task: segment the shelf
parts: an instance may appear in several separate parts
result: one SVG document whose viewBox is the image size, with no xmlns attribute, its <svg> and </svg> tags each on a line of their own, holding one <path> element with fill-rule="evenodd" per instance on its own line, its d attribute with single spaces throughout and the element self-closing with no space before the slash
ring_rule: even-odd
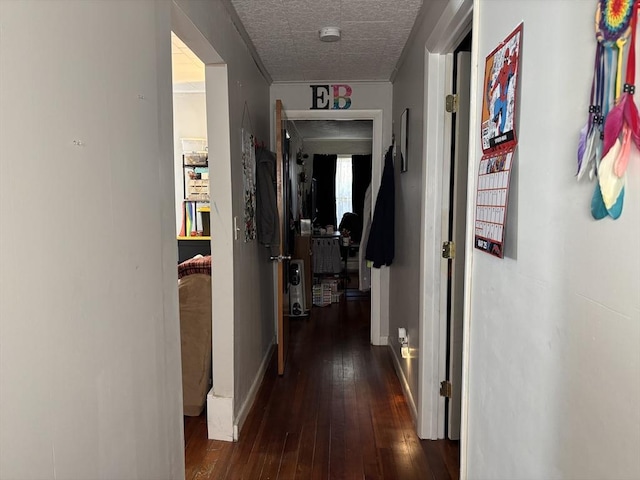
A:
<svg viewBox="0 0 640 480">
<path fill-rule="evenodd" d="M 209 206 L 210 202 L 208 172 L 206 178 L 202 178 L 209 169 L 208 160 L 208 153 L 200 151 L 189 153 L 183 153 L 182 158 L 183 205 L 182 210 L 183 219 L 180 233 L 201 232 L 208 236 L 190 236 L 178 237 L 179 240 L 205 240 L 209 239 L 210 229 L 209 220 L 210 210 Z"/>
<path fill-rule="evenodd" d="M 211 240 L 211 237 L 209 236 L 191 236 L 189 237 L 179 236 L 178 235 L 177 240 L 191 240 L 189 241 L 196 240 Z"/>
</svg>

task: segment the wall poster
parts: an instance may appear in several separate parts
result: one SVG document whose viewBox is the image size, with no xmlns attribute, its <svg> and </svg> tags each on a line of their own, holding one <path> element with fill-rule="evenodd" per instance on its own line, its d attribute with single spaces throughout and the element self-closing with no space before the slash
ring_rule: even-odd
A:
<svg viewBox="0 0 640 480">
<path fill-rule="evenodd" d="M 256 237 L 256 223 L 255 219 L 256 191 L 255 173 L 256 167 L 255 144 L 253 135 L 242 127 L 241 133 L 242 137 L 242 154 L 243 176 L 244 210 L 245 242 L 253 241 Z"/>
<path fill-rule="evenodd" d="M 504 239 L 510 178 L 517 143 L 516 124 L 518 82 L 523 24 L 521 23 L 510 35 L 487 56 L 485 66 L 483 103 L 481 121 L 481 137 L 483 154 L 479 166 L 476 197 L 475 247 L 500 258 L 504 257 Z"/>
</svg>

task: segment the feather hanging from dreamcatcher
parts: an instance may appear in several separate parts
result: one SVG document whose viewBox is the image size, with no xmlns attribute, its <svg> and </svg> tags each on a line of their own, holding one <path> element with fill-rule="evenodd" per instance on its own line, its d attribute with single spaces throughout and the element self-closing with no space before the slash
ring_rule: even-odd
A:
<svg viewBox="0 0 640 480">
<path fill-rule="evenodd" d="M 602 141 L 601 136 L 601 126 L 603 121 L 602 110 L 602 104 L 604 92 L 604 58 L 602 45 L 598 42 L 596 52 L 590 99 L 589 116 L 587 121 L 581 131 L 578 149 L 577 164 L 577 176 L 579 181 L 586 171 L 591 171 L 590 177 L 595 171 L 596 158 L 599 158 L 598 152 L 601 148 Z"/>
<path fill-rule="evenodd" d="M 580 179 L 585 170 L 580 168 L 587 161 L 591 166 L 590 177 L 597 173 L 598 181 L 592 199 L 591 208 L 592 216 L 596 219 L 601 219 L 608 215 L 615 219 L 619 217 L 622 211 L 626 178 L 624 174 L 629 156 L 632 137 L 636 145 L 640 145 L 640 123 L 636 106 L 633 100 L 635 73 L 635 35 L 637 19 L 637 6 L 635 0 L 599 0 L 596 15 L 596 36 L 601 52 L 595 56 L 605 57 L 604 61 L 599 62 L 594 75 L 597 80 L 596 95 L 602 114 L 597 123 L 604 122 L 601 132 L 602 143 L 599 153 L 596 142 L 595 153 L 587 150 L 588 142 L 582 158 L 579 162 L 578 175 Z M 625 46 L 630 43 L 624 89 L 622 87 L 623 65 Z M 614 107 L 609 110 L 613 98 Z M 604 91 L 597 89 L 602 87 L 604 82 Z"/>
</svg>

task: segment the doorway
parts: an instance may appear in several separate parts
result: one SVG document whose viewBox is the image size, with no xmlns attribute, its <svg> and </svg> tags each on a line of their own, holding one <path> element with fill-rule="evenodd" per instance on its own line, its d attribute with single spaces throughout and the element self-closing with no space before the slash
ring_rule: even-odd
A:
<svg viewBox="0 0 640 480">
<path fill-rule="evenodd" d="M 287 119 L 298 124 L 303 121 L 330 121 L 343 122 L 349 120 L 361 120 L 370 121 L 372 129 L 371 136 L 371 141 L 367 140 L 367 144 L 371 146 L 372 162 L 372 177 L 371 182 L 373 199 L 376 195 L 380 184 L 382 169 L 382 110 L 342 110 L 338 111 L 306 110 L 286 110 Z M 371 321 L 370 340 L 372 345 L 386 345 L 387 337 L 381 333 L 381 279 L 379 269 L 371 269 Z"/>
<path fill-rule="evenodd" d="M 444 436 L 451 440 L 460 440 L 462 385 L 462 351 L 464 304 L 465 255 L 466 247 L 467 189 L 469 140 L 471 53 L 471 31 L 457 47 L 451 57 L 452 80 L 450 86 L 453 97 L 451 108 L 451 148 L 449 169 L 445 169 L 444 176 L 449 175 L 449 183 L 443 190 L 443 204 L 447 205 L 448 217 L 443 235 L 446 240 L 443 246 L 443 255 L 447 264 L 446 295 L 446 328 L 445 379 L 443 383 L 445 405 Z"/>
<path fill-rule="evenodd" d="M 441 393 L 442 382 L 447 380 L 447 317 L 449 260 L 442 257 L 443 243 L 449 240 L 449 203 L 452 132 L 452 114 L 446 112 L 446 99 L 453 89 L 453 53 L 472 30 L 472 24 L 477 21 L 473 14 L 473 1 L 463 0 L 454 11 L 444 12 L 438 23 L 442 26 L 438 36 L 433 34 L 424 40 L 424 89 L 423 156 L 424 160 L 423 181 L 425 193 L 421 207 L 423 231 L 421 238 L 421 250 L 425 252 L 420 275 L 421 292 L 420 309 L 420 345 L 421 353 L 418 365 L 418 383 L 419 401 L 417 405 L 417 429 L 420 438 L 434 440 L 446 438 L 445 433 L 446 413 L 449 407 Z M 466 396 L 463 385 L 461 389 L 461 424 L 460 464 L 464 467 L 464 445 Z M 464 325 L 468 325 L 468 299 L 465 298 L 463 311 Z M 477 71 L 474 66 L 471 70 L 470 86 L 477 83 Z M 464 285 L 467 290 L 470 279 L 468 269 L 464 275 Z M 475 98 L 469 100 L 469 112 L 475 112 Z M 468 131 L 469 145 L 474 145 L 474 132 Z M 465 343 L 463 331 L 463 359 L 469 346 Z M 465 379 L 466 365 L 462 370 L 462 379 Z"/>
<path fill-rule="evenodd" d="M 171 11 L 171 29 L 184 44 L 204 65 L 204 75 L 202 89 L 204 96 L 205 133 L 186 134 L 185 138 L 199 139 L 206 138 L 207 169 L 214 173 L 208 179 L 209 204 L 215 205 L 216 217 L 209 220 L 210 239 L 206 238 L 203 227 L 197 226 L 193 229 L 184 229 L 194 233 L 206 253 L 207 243 L 211 253 L 210 279 L 211 314 L 209 320 L 211 335 L 208 352 L 212 384 L 206 395 L 206 429 L 208 439 L 233 440 L 234 364 L 229 365 L 228 358 L 233 358 L 233 342 L 228 341 L 233 335 L 234 323 L 233 282 L 228 281 L 234 277 L 233 231 L 225 227 L 233 224 L 231 161 L 229 99 L 227 66 L 208 40 L 174 2 Z M 196 209 L 194 217 L 202 224 L 206 223 L 206 202 L 199 202 L 201 210 Z M 176 182 L 176 192 L 179 196 L 185 193 L 182 186 L 182 160 Z M 200 189 L 186 192 L 207 195 L 207 190 L 201 181 L 194 185 Z M 203 176 L 205 169 L 198 168 L 195 180 L 207 180 Z M 176 217 L 177 230 L 182 226 L 181 220 Z M 182 141 L 176 146 L 182 150 Z"/>
<path fill-rule="evenodd" d="M 183 403 L 183 416 L 188 417 L 199 417 L 205 409 L 207 395 L 212 387 L 212 320 L 211 245 L 209 214 L 209 166 L 208 162 L 205 69 L 204 63 L 175 33 L 171 31 L 172 65 L 173 121 L 176 233 L 178 252 L 178 287 Z M 185 444 L 191 441 L 191 435 L 185 427 Z M 199 436 L 206 436 L 205 432 L 199 432 Z"/>
<path fill-rule="evenodd" d="M 314 253 L 304 267 L 313 271 L 305 283 L 309 299 L 306 306 L 311 307 L 311 289 L 329 281 L 338 281 L 340 289 L 337 298 L 359 295 L 368 295 L 370 290 L 370 270 L 360 263 L 361 246 L 363 242 L 363 228 L 369 224 L 364 217 L 371 218 L 371 195 L 366 196 L 372 180 L 372 158 L 373 124 L 372 120 L 289 120 L 291 152 L 291 171 L 292 213 L 297 232 L 301 232 L 301 224 L 306 222 L 305 233 L 309 236 L 299 235 L 295 237 Z M 324 249 L 318 247 L 325 242 L 325 236 L 330 240 L 332 235 L 339 235 L 339 246 L 330 252 L 341 259 L 337 262 L 326 261 Z"/>
</svg>

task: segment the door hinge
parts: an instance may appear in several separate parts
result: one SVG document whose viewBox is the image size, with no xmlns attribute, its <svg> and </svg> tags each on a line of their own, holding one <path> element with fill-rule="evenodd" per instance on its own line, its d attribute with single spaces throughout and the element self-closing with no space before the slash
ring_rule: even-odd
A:
<svg viewBox="0 0 640 480">
<path fill-rule="evenodd" d="M 450 113 L 454 113 L 458 111 L 458 95 L 456 94 L 450 94 L 446 96 L 446 100 L 445 104 L 446 112 Z"/>
<path fill-rule="evenodd" d="M 440 385 L 440 396 L 448 398 L 452 398 L 452 385 L 450 381 L 442 381 Z"/>
<path fill-rule="evenodd" d="M 452 241 L 447 241 L 442 243 L 442 257 L 446 259 L 454 259 L 455 257 L 456 250 L 455 243 Z"/>
</svg>

